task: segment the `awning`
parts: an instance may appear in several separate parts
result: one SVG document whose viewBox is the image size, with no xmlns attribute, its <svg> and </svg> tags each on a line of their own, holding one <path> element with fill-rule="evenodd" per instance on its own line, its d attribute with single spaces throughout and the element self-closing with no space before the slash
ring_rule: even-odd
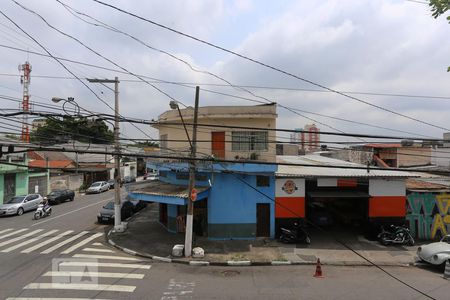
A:
<svg viewBox="0 0 450 300">
<path fill-rule="evenodd" d="M 312 191 L 307 193 L 309 197 L 316 198 L 369 198 L 370 196 L 368 193 L 359 191 Z"/>
<path fill-rule="evenodd" d="M 149 202 L 153 202 L 170 204 L 179 205 L 186 205 L 189 195 L 188 187 L 183 185 L 176 185 L 163 182 L 158 180 L 146 182 L 143 184 L 137 184 L 130 186 L 128 191 L 131 198 L 137 200 L 141 200 Z M 209 196 L 210 187 L 200 187 L 196 186 L 195 188 L 197 191 L 197 201 L 203 200 Z"/>
</svg>

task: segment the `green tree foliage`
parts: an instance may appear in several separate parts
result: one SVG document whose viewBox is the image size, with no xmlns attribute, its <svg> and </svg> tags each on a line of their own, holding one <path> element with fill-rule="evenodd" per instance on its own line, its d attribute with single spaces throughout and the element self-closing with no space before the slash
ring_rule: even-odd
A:
<svg viewBox="0 0 450 300">
<path fill-rule="evenodd" d="M 429 5 L 431 8 L 432 16 L 435 18 L 437 18 L 445 13 L 450 10 L 450 0 L 429 0 Z M 450 15 L 446 17 L 449 22 L 450 24 Z M 450 67 L 448 67 L 447 71 L 450 72 Z"/>
<path fill-rule="evenodd" d="M 80 142 L 100 144 L 111 144 L 114 140 L 114 136 L 112 131 L 108 127 L 104 121 L 89 119 L 84 117 L 78 118 L 80 117 L 74 118 L 69 116 L 62 119 L 52 118 L 48 118 L 45 125 L 39 127 L 31 133 L 31 141 L 43 144 L 51 144 L 64 143 L 71 140 L 75 140 Z"/>
</svg>

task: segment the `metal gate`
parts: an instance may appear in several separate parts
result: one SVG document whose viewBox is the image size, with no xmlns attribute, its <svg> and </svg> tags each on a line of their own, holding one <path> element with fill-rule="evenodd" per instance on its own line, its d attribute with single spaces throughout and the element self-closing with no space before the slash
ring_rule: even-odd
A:
<svg viewBox="0 0 450 300">
<path fill-rule="evenodd" d="M 29 193 L 36 193 L 35 187 L 38 186 L 38 191 L 36 192 L 43 196 L 47 196 L 48 184 L 47 176 L 38 176 L 36 177 L 29 177 L 29 181 L 28 190 Z"/>
<path fill-rule="evenodd" d="M 16 174 L 14 173 L 10 174 L 4 174 L 4 193 L 3 202 L 5 203 L 11 198 L 14 196 L 15 196 L 16 190 Z"/>
</svg>

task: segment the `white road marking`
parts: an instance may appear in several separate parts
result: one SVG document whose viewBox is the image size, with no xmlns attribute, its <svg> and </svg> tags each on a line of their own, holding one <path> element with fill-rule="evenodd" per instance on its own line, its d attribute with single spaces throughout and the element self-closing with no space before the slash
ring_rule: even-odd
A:
<svg viewBox="0 0 450 300">
<path fill-rule="evenodd" d="M 41 254 L 46 254 L 50 253 L 55 250 L 71 242 L 88 233 L 88 231 L 83 231 L 78 234 L 70 238 L 59 243 L 58 244 L 51 247 L 41 252 Z"/>
<path fill-rule="evenodd" d="M 2 230 L 1 229 L 0 234 L 13 230 L 13 228 L 10 228 Z"/>
<path fill-rule="evenodd" d="M 102 291 L 125 292 L 133 292 L 136 287 L 127 285 L 119 285 L 97 284 L 92 284 L 70 283 L 30 283 L 23 288 L 26 289 L 49 289 L 72 290 L 81 290 Z"/>
<path fill-rule="evenodd" d="M 61 215 L 59 215 L 55 217 L 50 218 L 32 225 L 33 226 L 37 226 L 53 220 L 70 214 L 77 212 L 84 209 L 92 206 L 97 205 L 100 203 L 109 201 L 113 200 L 112 196 L 111 198 L 104 200 L 99 201 L 86 206 L 80 208 Z"/>
<path fill-rule="evenodd" d="M 101 259 L 120 260 L 139 261 L 143 261 L 139 259 L 132 257 L 117 256 L 105 255 L 99 255 L 81 254 L 76 254 L 72 256 L 76 258 L 82 258 Z"/>
<path fill-rule="evenodd" d="M 151 265 L 132 264 L 124 263 L 101 263 L 84 261 L 82 262 L 71 261 L 67 262 L 63 262 L 58 265 L 63 266 L 75 266 L 73 267 L 80 266 L 86 266 L 103 267 L 122 268 L 143 269 L 150 269 Z"/>
<path fill-rule="evenodd" d="M 110 253 L 114 253 L 114 251 L 109 249 L 93 248 L 85 248 L 81 251 L 92 252 L 99 252 Z"/>
<path fill-rule="evenodd" d="M 26 245 L 34 242 L 40 239 L 55 233 L 59 230 L 55 229 L 50 231 L 49 231 L 37 236 L 38 237 L 33 238 L 23 242 L 0 251 L 1 252 L 5 253 L 10 252 Z"/>
<path fill-rule="evenodd" d="M 103 233 L 97 233 L 93 235 L 76 244 L 62 252 L 60 253 L 63 254 L 68 254 L 81 247 L 95 239 L 103 235 Z"/>
<path fill-rule="evenodd" d="M 183 298 L 186 296 L 192 297 L 192 293 L 194 292 L 195 284 L 195 282 L 191 282 L 177 281 L 174 279 L 170 279 L 169 284 L 167 288 L 167 291 L 163 293 L 164 297 L 161 297 L 161 300 L 170 300 L 177 299 L 177 296 L 182 296 Z"/>
<path fill-rule="evenodd" d="M 39 298 L 21 297 L 15 297 L 11 298 L 6 298 L 6 300 L 90 300 L 88 299 L 95 300 L 109 300 L 107 299 L 89 298 L 52 298 Z"/>
<path fill-rule="evenodd" d="M 110 278 L 131 279 L 143 279 L 145 275 L 146 274 L 126 273 L 122 273 L 100 272 L 93 272 L 85 271 L 87 272 L 65 271 L 50 271 L 46 273 L 41 276 L 62 277 L 80 277 L 87 276 L 95 278 Z"/>
<path fill-rule="evenodd" d="M 21 229 L 16 231 L 3 235 L 4 236 L 0 236 L 0 240 L 1 239 L 14 235 L 15 235 L 24 231 L 28 230 L 29 229 Z"/>
<path fill-rule="evenodd" d="M 36 234 L 42 231 L 43 231 L 43 229 L 39 229 L 34 231 L 33 231 L 23 235 L 17 237 L 0 243 L 0 247 L 10 244 Z"/>
<path fill-rule="evenodd" d="M 72 230 L 68 230 L 68 231 L 62 233 L 54 237 L 40 243 L 24 250 L 20 252 L 22 253 L 29 253 L 36 250 L 61 238 L 73 232 Z"/>
<path fill-rule="evenodd" d="M 94 246 L 104 246 L 104 244 L 97 242 L 92 244 Z"/>
</svg>

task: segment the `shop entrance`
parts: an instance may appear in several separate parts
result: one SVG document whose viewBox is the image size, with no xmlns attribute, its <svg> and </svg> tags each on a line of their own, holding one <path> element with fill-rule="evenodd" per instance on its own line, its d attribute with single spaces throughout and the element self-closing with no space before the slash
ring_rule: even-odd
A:
<svg viewBox="0 0 450 300">
<path fill-rule="evenodd" d="M 194 204 L 193 227 L 194 234 L 197 236 L 207 236 L 208 234 L 207 230 L 208 228 L 208 199 L 206 198 L 198 201 L 195 201 Z"/>
</svg>

